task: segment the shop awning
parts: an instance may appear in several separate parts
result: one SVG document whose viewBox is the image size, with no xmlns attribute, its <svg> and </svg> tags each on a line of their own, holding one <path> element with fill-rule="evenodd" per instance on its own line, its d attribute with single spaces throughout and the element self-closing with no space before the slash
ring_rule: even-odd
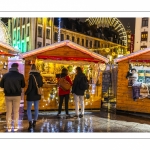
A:
<svg viewBox="0 0 150 150">
<path fill-rule="evenodd" d="M 96 62 L 94 63 L 102 62 L 107 63 L 110 61 L 107 58 L 103 57 L 103 56 L 91 51 L 91 50 L 88 49 L 75 43 L 68 40 L 66 40 L 64 41 L 43 47 L 33 50 L 30 51 L 25 53 L 20 54 L 21 57 L 24 58 L 30 57 L 36 55 L 37 58 L 42 59 L 60 60 L 76 61 L 80 61 L 83 60 L 81 61 Z M 66 55 L 68 54 L 64 55 L 55 55 L 53 52 L 53 55 L 44 55 L 43 56 L 44 52 L 50 51 L 54 51 L 56 49 L 58 50 L 58 48 L 64 47 L 66 46 L 74 50 L 76 50 L 76 54 L 74 55 L 68 56 Z M 80 57 L 81 56 L 76 56 L 76 55 L 78 52 L 78 51 L 84 54 L 84 55 Z M 58 51 L 56 52 L 58 53 Z M 86 57 L 87 56 L 89 57 Z"/>
<path fill-rule="evenodd" d="M 115 64 L 116 63 L 126 60 L 131 59 L 137 56 L 139 56 L 146 53 L 150 52 L 150 47 L 142 50 L 139 50 L 133 53 L 129 54 L 125 56 L 124 56 L 114 59 Z"/>
</svg>

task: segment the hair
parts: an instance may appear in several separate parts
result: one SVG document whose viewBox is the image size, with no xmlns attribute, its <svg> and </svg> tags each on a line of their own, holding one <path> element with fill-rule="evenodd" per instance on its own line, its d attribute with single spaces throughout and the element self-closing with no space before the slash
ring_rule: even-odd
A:
<svg viewBox="0 0 150 150">
<path fill-rule="evenodd" d="M 136 73 L 136 69 L 134 67 L 133 69 L 132 67 L 131 72 L 134 70 Z"/>
<path fill-rule="evenodd" d="M 37 70 L 36 65 L 34 64 L 31 65 L 31 70 Z"/>
<path fill-rule="evenodd" d="M 65 68 L 63 68 L 61 73 L 63 73 L 67 75 L 68 75 L 68 70 Z"/>
<path fill-rule="evenodd" d="M 82 71 L 81 67 L 77 67 L 76 69 L 77 73 L 78 75 L 78 73 L 82 73 Z"/>
<path fill-rule="evenodd" d="M 18 68 L 19 64 L 18 63 L 14 63 L 10 66 L 13 68 Z"/>
</svg>

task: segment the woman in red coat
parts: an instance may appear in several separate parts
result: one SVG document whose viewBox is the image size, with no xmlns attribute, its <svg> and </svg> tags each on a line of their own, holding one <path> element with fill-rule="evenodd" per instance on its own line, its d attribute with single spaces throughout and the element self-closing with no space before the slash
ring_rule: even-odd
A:
<svg viewBox="0 0 150 150">
<path fill-rule="evenodd" d="M 66 116 L 69 116 L 68 110 L 68 106 L 69 98 L 70 90 L 63 90 L 60 86 L 59 88 L 59 103 L 58 112 L 57 116 L 60 117 L 61 111 L 62 109 L 63 99 L 65 99 L 65 106 Z M 72 82 L 68 75 L 68 70 L 65 68 L 63 68 L 61 74 L 60 75 L 61 79 L 63 76 L 71 85 L 72 87 Z M 59 81 L 59 78 L 58 79 Z"/>
</svg>

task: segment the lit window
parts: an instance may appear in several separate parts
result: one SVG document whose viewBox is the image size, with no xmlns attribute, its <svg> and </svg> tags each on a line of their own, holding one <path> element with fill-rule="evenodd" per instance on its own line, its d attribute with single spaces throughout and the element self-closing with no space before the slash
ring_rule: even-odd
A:
<svg viewBox="0 0 150 150">
<path fill-rule="evenodd" d="M 141 35 L 141 41 L 147 41 L 148 36 L 148 32 L 142 32 Z"/>
<path fill-rule="evenodd" d="M 38 37 L 42 37 L 42 27 L 38 26 Z"/>
</svg>

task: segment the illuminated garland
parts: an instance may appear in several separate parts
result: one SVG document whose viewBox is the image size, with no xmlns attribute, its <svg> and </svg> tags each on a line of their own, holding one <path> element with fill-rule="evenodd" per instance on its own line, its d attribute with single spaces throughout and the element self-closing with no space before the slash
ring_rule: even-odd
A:
<svg viewBox="0 0 150 150">
<path fill-rule="evenodd" d="M 59 21 L 58 32 L 58 42 L 60 42 L 60 34 L 61 22 L 61 18 L 59 18 L 58 21 Z"/>
</svg>

